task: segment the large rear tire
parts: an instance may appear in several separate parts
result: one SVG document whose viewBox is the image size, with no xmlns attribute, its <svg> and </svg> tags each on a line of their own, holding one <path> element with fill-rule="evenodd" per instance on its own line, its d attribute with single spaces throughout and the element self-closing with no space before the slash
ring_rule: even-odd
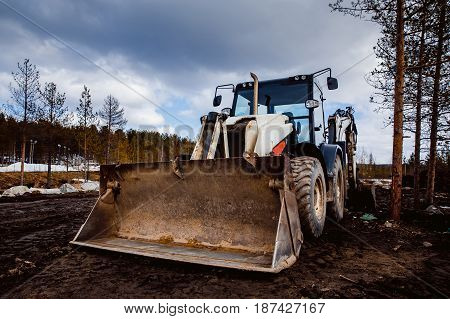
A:
<svg viewBox="0 0 450 319">
<path fill-rule="evenodd" d="M 333 186 L 334 190 L 333 195 L 333 201 L 328 203 L 328 210 L 338 222 L 343 218 L 344 211 L 345 193 L 345 181 L 344 174 L 342 166 L 342 162 L 339 156 L 337 156 L 334 165 L 333 172 L 334 176 L 333 181 Z"/>
<path fill-rule="evenodd" d="M 324 173 L 320 161 L 315 158 L 306 156 L 302 156 L 291 159 L 291 166 L 300 219 L 302 227 L 307 233 L 316 237 L 320 236 L 324 227 L 326 215 L 326 186 Z"/>
</svg>

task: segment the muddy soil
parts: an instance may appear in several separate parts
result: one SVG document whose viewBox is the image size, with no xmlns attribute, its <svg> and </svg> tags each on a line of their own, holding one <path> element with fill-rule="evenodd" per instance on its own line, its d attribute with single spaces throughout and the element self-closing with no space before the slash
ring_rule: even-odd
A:
<svg viewBox="0 0 450 319">
<path fill-rule="evenodd" d="M 448 214 L 439 215 L 438 219 L 425 213 L 405 210 L 402 223 L 385 224 L 388 217 L 386 209 L 386 192 L 378 192 L 378 209 L 375 215 L 379 219 L 368 222 L 360 219 L 363 213 L 349 211 L 339 226 L 328 219 L 323 236 L 315 240 L 307 239 L 302 248 L 301 258 L 293 267 L 278 274 L 257 273 L 187 264 L 84 248 L 69 245 L 96 199 L 95 195 L 78 194 L 70 196 L 36 197 L 24 202 L 0 202 L 0 295 L 4 298 L 336 298 L 431 298 L 448 297 L 450 293 L 450 279 Z M 448 194 L 440 199 L 442 206 L 448 206 Z"/>
</svg>

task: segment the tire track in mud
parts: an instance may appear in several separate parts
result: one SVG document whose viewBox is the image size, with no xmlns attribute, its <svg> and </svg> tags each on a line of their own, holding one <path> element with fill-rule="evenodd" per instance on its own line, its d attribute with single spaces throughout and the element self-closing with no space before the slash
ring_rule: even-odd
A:
<svg viewBox="0 0 450 319">
<path fill-rule="evenodd" d="M 96 200 L 96 196 L 91 194 L 84 194 L 84 196 L 61 196 L 48 199 L 39 199 L 35 201 L 0 203 L 0 295 L 6 293 L 12 288 L 18 286 L 53 262 L 58 257 L 68 253 L 71 249 L 68 244 L 89 212 L 91 207 Z"/>
</svg>

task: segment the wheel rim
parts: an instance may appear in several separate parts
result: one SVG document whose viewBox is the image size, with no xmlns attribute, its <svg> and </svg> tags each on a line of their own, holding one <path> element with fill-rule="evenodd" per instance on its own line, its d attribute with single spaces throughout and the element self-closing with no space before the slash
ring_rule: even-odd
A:
<svg viewBox="0 0 450 319">
<path fill-rule="evenodd" d="M 322 220 L 324 216 L 324 190 L 322 180 L 318 177 L 315 182 L 314 189 L 314 207 L 315 213 L 318 218 L 318 219 Z"/>
</svg>

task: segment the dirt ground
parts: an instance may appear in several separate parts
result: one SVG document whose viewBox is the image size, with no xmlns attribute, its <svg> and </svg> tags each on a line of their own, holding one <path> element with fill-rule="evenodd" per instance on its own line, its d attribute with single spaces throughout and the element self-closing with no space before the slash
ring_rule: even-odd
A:
<svg viewBox="0 0 450 319">
<path fill-rule="evenodd" d="M 180 263 L 77 247 L 69 244 L 85 219 L 96 199 L 96 194 L 80 194 L 48 197 L 34 196 L 21 201 L 0 202 L 0 295 L 4 298 L 336 298 L 431 298 L 448 297 L 450 293 L 450 280 L 448 210 L 443 214 L 432 214 L 405 209 L 401 223 L 386 226 L 388 191 L 378 190 L 377 194 L 379 207 L 374 215 L 379 219 L 368 222 L 361 219 L 363 212 L 349 212 L 339 226 L 328 219 L 323 236 L 315 240 L 307 239 L 302 247 L 301 258 L 293 267 L 278 274 L 257 273 Z M 438 205 L 449 206 L 449 197 L 447 193 L 438 197 Z"/>
</svg>

